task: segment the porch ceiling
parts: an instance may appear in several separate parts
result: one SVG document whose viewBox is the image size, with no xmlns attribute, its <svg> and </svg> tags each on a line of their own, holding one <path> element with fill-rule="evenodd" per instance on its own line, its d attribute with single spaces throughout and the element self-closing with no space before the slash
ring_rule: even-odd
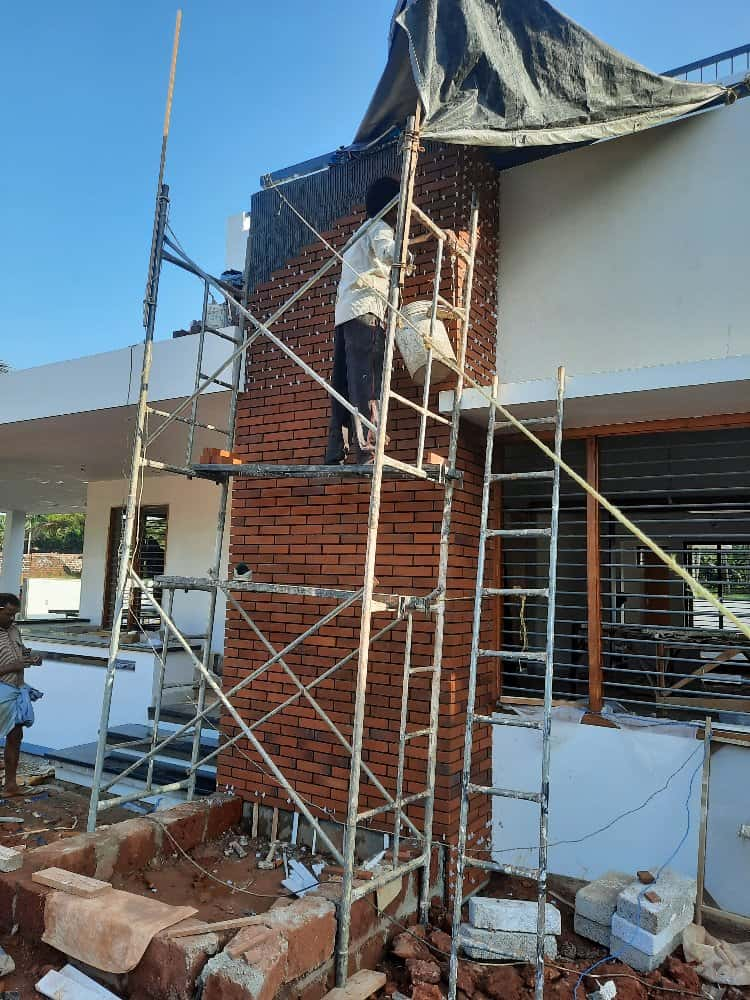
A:
<svg viewBox="0 0 750 1000">
<path fill-rule="evenodd" d="M 0 424 L 0 510 L 21 510 L 33 513 L 52 513 L 85 510 L 88 481 L 124 479 L 129 475 L 131 445 L 136 410 L 135 406 L 124 406 Z M 187 426 L 174 422 L 154 444 L 149 453 L 150 457 L 175 464 L 184 464 Z M 229 393 L 223 392 L 204 396 L 200 401 L 199 420 L 219 426 L 226 426 Z M 194 454 L 197 460 L 203 447 L 225 445 L 223 436 L 197 429 Z M 182 400 L 172 399 L 153 404 L 170 412 Z M 161 418 L 151 416 L 151 427 Z"/>
<path fill-rule="evenodd" d="M 750 413 L 750 357 L 744 356 L 623 371 L 571 375 L 566 379 L 565 426 L 569 429 L 633 423 L 635 432 L 639 422 L 741 413 Z M 515 416 L 525 418 L 550 414 L 554 406 L 556 380 L 550 378 L 501 384 L 500 403 L 509 407 Z M 488 407 L 486 400 L 477 390 L 470 388 L 463 393 L 462 416 L 467 422 L 483 427 L 487 427 Z M 451 412 L 453 392 L 440 392 L 440 412 Z"/>
</svg>

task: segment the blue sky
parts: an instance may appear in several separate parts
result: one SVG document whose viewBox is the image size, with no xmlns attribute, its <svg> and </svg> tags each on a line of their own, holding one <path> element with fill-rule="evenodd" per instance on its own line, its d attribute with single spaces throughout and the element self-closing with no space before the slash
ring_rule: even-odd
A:
<svg viewBox="0 0 750 1000">
<path fill-rule="evenodd" d="M 4 96 L 2 117 L 0 287 L 5 316 L 0 337 L 0 358 L 20 368 L 123 346 L 141 339 L 141 308 L 150 236 L 166 82 L 176 4 L 162 0 L 71 0 L 67 3 L 38 0 L 33 5 L 4 4 L 0 17 L 0 91 Z M 210 271 L 223 269 L 225 217 L 246 208 L 261 174 L 335 148 L 352 138 L 385 61 L 387 28 L 394 0 L 284 0 L 223 4 L 186 0 L 167 171 L 172 197 L 171 222 L 186 249 Z M 716 0 L 711 9 L 693 0 L 565 0 L 564 12 L 616 47 L 657 71 L 750 41 L 750 11 L 745 0 Z M 188 278 L 166 268 L 161 294 L 159 334 L 163 336 L 199 314 L 200 292 Z"/>
</svg>

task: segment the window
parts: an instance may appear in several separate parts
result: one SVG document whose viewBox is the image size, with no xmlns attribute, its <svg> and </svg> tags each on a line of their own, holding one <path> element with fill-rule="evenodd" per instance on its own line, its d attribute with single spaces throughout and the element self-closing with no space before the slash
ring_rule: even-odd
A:
<svg viewBox="0 0 750 1000">
<path fill-rule="evenodd" d="M 149 588 L 157 601 L 161 602 L 162 593 L 160 588 L 153 586 L 152 579 L 164 575 L 166 563 L 168 506 L 146 506 L 140 508 L 136 531 L 134 559 L 134 567 L 139 576 L 149 584 Z M 102 625 L 106 628 L 112 628 L 117 588 L 117 580 L 120 548 L 124 523 L 125 511 L 122 507 L 111 509 L 109 538 L 106 567 L 104 608 Z M 127 631 L 158 630 L 160 623 L 159 616 L 140 592 L 131 590 L 127 596 L 123 610 L 122 628 Z"/>
<path fill-rule="evenodd" d="M 741 620 L 750 619 L 750 543 L 713 542 L 691 542 L 685 544 L 685 565 L 691 574 Z M 735 625 L 718 612 L 708 601 L 694 596 L 689 590 L 686 595 L 686 626 L 709 629 L 736 629 Z"/>
</svg>

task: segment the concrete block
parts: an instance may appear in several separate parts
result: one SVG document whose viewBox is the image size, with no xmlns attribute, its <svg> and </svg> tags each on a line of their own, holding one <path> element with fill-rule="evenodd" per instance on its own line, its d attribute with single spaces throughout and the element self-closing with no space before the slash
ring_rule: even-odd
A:
<svg viewBox="0 0 750 1000">
<path fill-rule="evenodd" d="M 461 924 L 460 939 L 463 950 L 470 958 L 487 961 L 510 959 L 529 962 L 536 961 L 536 934 L 531 934 L 508 931 L 493 931 L 475 928 L 468 924 Z M 557 943 L 554 934 L 545 935 L 544 950 L 545 958 L 554 959 L 557 955 Z"/>
<path fill-rule="evenodd" d="M 647 973 L 659 967 L 662 963 L 681 943 L 683 930 L 691 921 L 691 917 L 679 927 L 671 926 L 656 936 L 634 925 L 615 914 L 612 919 L 610 947 L 611 953 L 620 960 L 640 972 Z"/>
<path fill-rule="evenodd" d="M 478 896 L 474 896 L 469 899 L 469 921 L 472 926 L 479 929 L 507 931 L 536 934 L 538 911 L 537 903 L 533 901 L 510 899 L 500 899 Z M 561 931 L 561 914 L 554 905 L 547 903 L 545 915 L 545 930 L 547 934 L 559 935 Z"/>
<path fill-rule="evenodd" d="M 615 913 L 620 892 L 634 881 L 632 874 L 615 871 L 610 871 L 600 878 L 583 887 L 576 893 L 575 906 L 576 914 L 590 921 L 603 925 L 609 925 L 613 914 Z"/>
<path fill-rule="evenodd" d="M 575 933 L 581 936 L 597 943 L 608 949 L 610 948 L 611 929 L 609 924 L 600 924 L 576 913 L 574 917 L 574 927 Z"/>
<path fill-rule="evenodd" d="M 281 934 L 276 933 L 272 942 L 265 941 L 262 949 L 250 949 L 244 959 L 234 960 L 224 951 L 208 960 L 201 975 L 202 989 L 201 1000 L 275 1000 L 282 985 L 287 962 L 288 946 Z"/>
<path fill-rule="evenodd" d="M 23 852 L 12 849 L 4 846 L 0 846 L 0 871 L 5 872 L 11 872 L 20 869 L 23 864 Z"/>
<path fill-rule="evenodd" d="M 670 870 L 665 870 L 650 889 L 660 897 L 660 902 L 654 903 L 646 899 L 643 893 L 649 891 L 649 887 L 634 883 L 622 890 L 618 898 L 616 913 L 632 924 L 656 935 L 671 927 L 686 926 L 683 922 L 686 916 L 693 916 L 696 894 L 696 881 Z"/>
</svg>

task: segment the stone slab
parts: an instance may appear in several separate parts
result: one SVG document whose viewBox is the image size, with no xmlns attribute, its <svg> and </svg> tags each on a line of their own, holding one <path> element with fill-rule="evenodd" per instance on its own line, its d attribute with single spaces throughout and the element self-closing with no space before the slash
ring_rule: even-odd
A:
<svg viewBox="0 0 750 1000">
<path fill-rule="evenodd" d="M 691 919 L 677 929 L 670 927 L 658 935 L 654 935 L 632 924 L 615 914 L 612 919 L 612 930 L 610 944 L 611 954 L 641 973 L 648 973 L 659 967 L 666 958 L 681 944 L 683 928 L 691 923 Z"/>
<path fill-rule="evenodd" d="M 605 875 L 583 887 L 576 893 L 575 906 L 575 913 L 586 919 L 602 925 L 609 925 L 613 914 L 615 913 L 620 892 L 634 882 L 633 874 L 616 871 L 609 871 Z"/>
<path fill-rule="evenodd" d="M 610 949 L 611 929 L 609 924 L 600 924 L 576 913 L 574 917 L 574 927 L 575 933 L 581 936 L 597 943 L 608 949 Z"/>
<path fill-rule="evenodd" d="M 623 889 L 618 898 L 616 912 L 627 921 L 653 934 L 659 934 L 671 927 L 684 926 L 684 917 L 693 915 L 696 895 L 696 881 L 670 870 L 665 870 L 651 887 L 644 886 L 637 882 Z M 654 891 L 661 901 L 654 903 L 645 898 L 644 892 Z"/>
<path fill-rule="evenodd" d="M 489 930 L 508 931 L 531 934 L 537 934 L 538 905 L 536 901 L 509 899 L 500 899 L 478 896 L 474 896 L 469 899 L 469 923 L 475 928 Z M 561 933 L 561 915 L 555 906 L 547 903 L 545 913 L 545 933 L 558 935 Z"/>
<path fill-rule="evenodd" d="M 34 883 L 65 892 L 86 899 L 95 898 L 112 891 L 111 884 L 101 880 L 54 867 L 44 869 L 33 872 L 31 878 Z"/>
<path fill-rule="evenodd" d="M 493 931 L 475 928 L 468 924 L 461 924 L 460 939 L 463 950 L 467 956 L 476 960 L 491 961 L 506 959 L 530 962 L 534 962 L 536 958 L 536 934 L 530 934 L 506 931 Z M 555 935 L 545 935 L 544 946 L 545 957 L 551 959 L 557 957 L 557 943 Z"/>
</svg>

